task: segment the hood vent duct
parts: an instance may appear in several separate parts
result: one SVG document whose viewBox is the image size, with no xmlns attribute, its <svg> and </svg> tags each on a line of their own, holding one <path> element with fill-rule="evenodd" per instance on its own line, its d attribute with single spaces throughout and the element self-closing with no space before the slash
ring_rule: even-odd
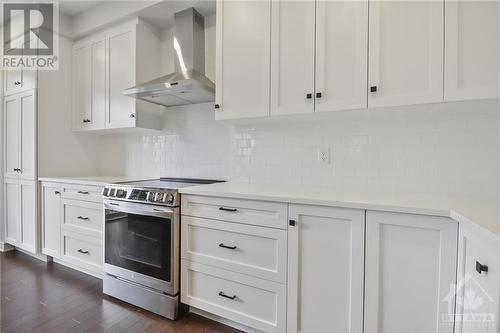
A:
<svg viewBox="0 0 500 333">
<path fill-rule="evenodd" d="M 194 8 L 190 8 L 174 14 L 174 36 L 173 40 L 174 46 L 175 72 L 159 78 L 125 90 L 123 93 L 128 96 L 165 106 L 177 106 L 191 104 L 205 103 L 214 101 L 215 91 L 215 86 L 213 82 L 205 76 L 205 47 L 204 24 L 204 17 L 197 12 Z"/>
</svg>

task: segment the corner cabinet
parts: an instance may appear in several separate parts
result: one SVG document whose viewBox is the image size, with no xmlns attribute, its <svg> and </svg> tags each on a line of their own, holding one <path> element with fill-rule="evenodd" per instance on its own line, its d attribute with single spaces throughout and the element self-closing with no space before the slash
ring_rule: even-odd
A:
<svg viewBox="0 0 500 333">
<path fill-rule="evenodd" d="M 455 295 L 454 288 L 456 279 L 458 223 L 448 218 L 384 212 L 367 211 L 366 218 L 365 326 L 364 333 L 385 332 L 400 332 L 407 331 L 422 332 L 449 333 L 453 332 L 453 322 L 444 323 L 442 319 L 452 315 L 454 306 L 448 307 L 449 304 L 455 304 Z"/>
<path fill-rule="evenodd" d="M 444 95 L 446 101 L 491 98 L 500 98 L 500 1 L 461 1 L 451 0 L 445 2 L 445 88 Z"/>
<path fill-rule="evenodd" d="M 290 205 L 289 210 L 290 223 L 288 230 L 288 261 L 287 332 L 363 332 L 363 299 L 365 210 L 359 210 L 316 206 Z"/>
<path fill-rule="evenodd" d="M 130 22 L 109 29 L 76 42 L 73 48 L 73 130 L 78 131 L 129 128 L 161 129 L 160 113 L 162 107 L 124 95 L 123 90 L 154 78 L 158 75 L 160 60 L 159 39 L 156 31 L 154 31 L 140 19 L 135 19 Z"/>
</svg>

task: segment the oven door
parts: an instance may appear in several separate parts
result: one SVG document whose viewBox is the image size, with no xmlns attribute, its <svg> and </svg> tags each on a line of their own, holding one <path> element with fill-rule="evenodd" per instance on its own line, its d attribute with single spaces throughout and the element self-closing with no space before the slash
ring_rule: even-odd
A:
<svg viewBox="0 0 500 333">
<path fill-rule="evenodd" d="M 105 216 L 104 269 L 105 273 L 170 295 L 177 295 L 179 291 L 178 283 L 179 267 L 179 209 L 143 204 L 109 200 L 104 200 Z"/>
</svg>

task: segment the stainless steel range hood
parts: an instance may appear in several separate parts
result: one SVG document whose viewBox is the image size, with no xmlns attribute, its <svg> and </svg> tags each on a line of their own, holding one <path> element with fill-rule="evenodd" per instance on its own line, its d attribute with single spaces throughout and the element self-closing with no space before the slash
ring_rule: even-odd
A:
<svg viewBox="0 0 500 333">
<path fill-rule="evenodd" d="M 215 86 L 213 82 L 205 76 L 205 49 L 204 26 L 204 18 L 193 7 L 174 14 L 174 36 L 173 40 L 174 44 L 175 72 L 159 78 L 125 90 L 123 93 L 128 96 L 165 106 L 174 106 L 203 103 L 214 101 L 215 90 Z"/>
</svg>

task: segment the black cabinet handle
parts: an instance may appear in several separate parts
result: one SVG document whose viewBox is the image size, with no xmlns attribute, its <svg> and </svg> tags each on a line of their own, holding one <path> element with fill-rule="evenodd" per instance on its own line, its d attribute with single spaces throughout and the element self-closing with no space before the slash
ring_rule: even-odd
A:
<svg viewBox="0 0 500 333">
<path fill-rule="evenodd" d="M 476 270 L 479 274 L 483 274 L 481 273 L 483 272 L 487 273 L 488 271 L 488 266 L 486 265 L 482 265 L 480 262 L 476 261 Z"/>
<path fill-rule="evenodd" d="M 237 212 L 237 209 L 235 208 L 231 208 L 219 207 L 219 210 L 222 211 L 233 212 Z"/>
<path fill-rule="evenodd" d="M 377 86 L 371 86 L 370 88 L 370 92 L 373 92 L 371 93 L 377 92 Z"/>
<path fill-rule="evenodd" d="M 214 108 L 216 109 L 220 109 L 220 105 L 219 104 L 215 104 Z"/>
<path fill-rule="evenodd" d="M 54 193 L 57 195 L 61 194 L 60 193 L 60 191 L 55 191 Z"/>
<path fill-rule="evenodd" d="M 322 93 L 321 92 L 317 92 L 319 93 L 316 93 L 316 98 L 321 98 L 322 97 Z"/>
<path fill-rule="evenodd" d="M 83 123 L 89 123 L 92 121 L 89 119 L 85 119 L 84 118 Z"/>
<path fill-rule="evenodd" d="M 84 254 L 89 254 L 89 251 L 85 251 L 81 249 L 79 249 L 78 252 Z"/>
<path fill-rule="evenodd" d="M 81 220 L 89 220 L 89 218 L 87 217 L 78 216 L 77 218 Z"/>
<path fill-rule="evenodd" d="M 218 295 L 222 297 L 227 298 L 233 300 L 234 300 L 238 297 L 236 295 L 230 296 L 226 295 L 224 292 L 220 291 Z"/>
<path fill-rule="evenodd" d="M 130 114 L 130 118 L 135 118 L 135 115 L 134 114 Z"/>
<path fill-rule="evenodd" d="M 14 85 L 21 85 L 21 82 L 20 81 L 16 81 L 15 80 Z"/>
<path fill-rule="evenodd" d="M 15 172 L 19 172 L 22 170 L 18 168 L 14 168 L 13 171 Z"/>
<path fill-rule="evenodd" d="M 296 221 L 294 220 L 289 220 L 289 225 L 292 226 L 296 226 Z"/>
<path fill-rule="evenodd" d="M 234 250 L 238 247 L 236 246 L 230 246 L 224 245 L 222 242 L 221 244 L 220 242 L 219 247 L 229 249 Z"/>
<path fill-rule="evenodd" d="M 312 97 L 312 93 L 307 93 L 306 96 L 307 99 L 311 99 Z"/>
<path fill-rule="evenodd" d="M 78 191 L 77 193 L 80 194 L 87 195 L 90 193 L 87 191 Z"/>
</svg>

